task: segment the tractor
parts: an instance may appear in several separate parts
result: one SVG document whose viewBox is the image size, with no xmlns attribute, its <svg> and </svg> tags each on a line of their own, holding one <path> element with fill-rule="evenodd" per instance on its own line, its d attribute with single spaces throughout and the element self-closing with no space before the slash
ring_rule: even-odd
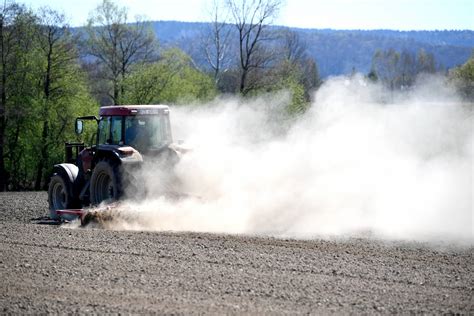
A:
<svg viewBox="0 0 474 316">
<path fill-rule="evenodd" d="M 93 206 L 122 199 L 128 191 L 138 195 L 146 188 L 139 188 L 141 180 L 133 177 L 145 161 L 158 158 L 166 161 L 165 168 L 171 168 L 178 161 L 181 154 L 178 146 L 173 143 L 169 115 L 169 107 L 165 105 L 125 105 L 123 106 L 105 106 L 100 108 L 99 117 L 93 116 L 86 116 L 75 118 L 75 132 L 79 135 L 83 133 L 85 121 L 93 121 L 97 126 L 97 132 L 93 134 L 89 146 L 82 143 L 66 143 L 66 161 L 54 166 L 48 189 L 48 196 L 50 215 L 52 219 L 66 218 L 71 215 L 83 215 L 82 207 Z"/>
</svg>

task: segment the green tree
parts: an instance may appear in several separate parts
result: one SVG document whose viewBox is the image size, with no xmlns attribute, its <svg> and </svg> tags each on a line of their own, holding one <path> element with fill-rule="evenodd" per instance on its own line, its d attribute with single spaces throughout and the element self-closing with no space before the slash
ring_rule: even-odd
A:
<svg viewBox="0 0 474 316">
<path fill-rule="evenodd" d="M 53 164 L 62 161 L 64 153 L 64 140 L 73 136 L 70 132 L 75 115 L 88 113 L 92 110 L 96 113 L 96 105 L 91 99 L 85 83 L 85 78 L 79 67 L 75 39 L 71 35 L 63 16 L 50 9 L 42 9 L 37 14 L 14 3 L 7 3 L 0 15 L 0 31 L 1 63 L 0 67 L 2 80 L 0 88 L 1 96 L 0 136 L 1 142 L 1 169 L 2 190 L 6 190 L 7 184 L 10 189 L 32 188 L 41 189 L 47 182 L 47 177 Z"/>
<path fill-rule="evenodd" d="M 464 98 L 470 100 L 474 100 L 474 52 L 466 63 L 461 66 L 456 68 L 450 73 L 450 77 L 454 82 L 458 90 Z"/>
<path fill-rule="evenodd" d="M 30 62 L 32 42 L 33 40 L 32 29 L 35 24 L 35 18 L 33 14 L 22 5 L 17 4 L 13 2 L 4 2 L 0 12 L 0 70 L 1 74 L 0 91 L 0 190 L 5 190 L 9 181 L 11 180 L 11 171 L 16 172 L 18 154 L 20 153 L 18 146 L 18 139 L 28 117 L 28 113 L 26 106 L 28 103 L 28 99 L 33 93 L 32 88 L 34 84 L 32 76 L 34 72 Z"/>
<path fill-rule="evenodd" d="M 62 139 L 75 111 L 70 104 L 79 105 L 71 99 L 81 96 L 84 91 L 81 80 L 82 76 L 78 67 L 78 54 L 74 39 L 65 20 L 64 15 L 45 7 L 40 12 L 36 35 L 36 39 L 38 44 L 37 57 L 39 64 L 39 82 L 37 102 L 41 125 L 41 136 L 38 143 L 38 149 L 39 155 L 37 163 L 35 182 L 35 190 L 40 189 L 46 182 L 47 171 L 53 155 L 58 152 L 57 142 Z"/>
<path fill-rule="evenodd" d="M 289 114 L 293 115 L 303 113 L 310 105 L 312 92 L 320 86 L 320 80 L 316 61 L 308 55 L 307 50 L 306 43 L 300 39 L 297 33 L 285 28 L 279 36 L 278 45 L 280 49 L 275 51 L 278 56 L 273 65 L 264 71 L 260 71 L 261 75 L 259 79 L 259 89 L 254 90 L 255 94 L 264 91 L 288 90 L 291 94 L 291 99 L 287 109 Z"/>
<path fill-rule="evenodd" d="M 393 49 L 383 51 L 381 50 L 376 51 L 372 59 L 372 67 L 370 73 L 370 78 L 379 80 L 392 90 L 399 89 L 405 89 L 411 87 L 415 82 L 417 77 L 421 74 L 434 73 L 438 71 L 435 60 L 434 55 L 425 51 L 424 49 L 420 49 L 416 55 L 413 53 L 406 50 L 402 51 L 401 53 Z"/>
<path fill-rule="evenodd" d="M 392 48 L 386 51 L 377 50 L 373 57 L 371 71 L 373 71 L 378 79 L 392 90 L 394 90 L 399 74 L 399 70 L 400 54 Z"/>
<path fill-rule="evenodd" d="M 90 15 L 86 29 L 87 35 L 87 40 L 85 43 L 85 51 L 96 58 L 95 62 L 100 68 L 100 77 L 108 82 L 107 90 L 105 92 L 111 99 L 114 104 L 122 104 L 121 96 L 125 93 L 126 87 L 123 83 L 131 71 L 132 65 L 154 60 L 156 56 L 156 37 L 149 23 L 140 21 L 130 24 L 128 20 L 127 12 L 126 8 L 121 8 L 116 5 L 110 0 L 104 0 Z"/>
<path fill-rule="evenodd" d="M 136 66 L 131 74 L 124 82 L 128 87 L 123 99 L 128 103 L 133 104 L 174 103 L 179 102 L 188 102 L 196 99 L 203 100 L 207 100 L 215 96 L 216 92 L 212 78 L 195 68 L 190 57 L 180 50 L 176 48 L 172 48 L 164 51 L 161 55 L 160 60 L 152 64 L 143 64 Z"/>
<path fill-rule="evenodd" d="M 305 85 L 305 72 L 301 65 L 293 63 L 288 60 L 282 60 L 279 64 L 268 71 L 261 80 L 262 82 L 263 89 L 256 90 L 252 93 L 260 93 L 262 90 L 268 92 L 282 90 L 287 90 L 291 93 L 291 98 L 286 111 L 291 115 L 304 113 L 310 104 L 309 91 L 306 90 Z"/>
<path fill-rule="evenodd" d="M 423 48 L 418 51 L 417 58 L 417 74 L 422 73 L 435 73 L 437 69 L 436 68 L 435 59 L 433 54 L 431 53 L 426 52 Z"/>
<path fill-rule="evenodd" d="M 304 98 L 306 102 L 309 102 L 311 98 L 310 94 L 321 85 L 321 81 L 316 61 L 308 55 L 307 46 L 306 42 L 301 39 L 297 32 L 288 29 L 284 29 L 282 37 L 283 41 L 282 45 L 283 49 L 283 58 L 280 63 L 285 67 L 282 68 L 292 69 L 293 75 L 297 80 L 298 83 L 303 85 L 304 91 Z M 291 75 L 283 73 L 282 76 L 289 76 Z"/>
</svg>

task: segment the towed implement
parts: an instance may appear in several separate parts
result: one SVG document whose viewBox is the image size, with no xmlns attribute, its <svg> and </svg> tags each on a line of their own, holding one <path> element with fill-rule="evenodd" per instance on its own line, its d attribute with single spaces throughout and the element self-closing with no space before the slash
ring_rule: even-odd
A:
<svg viewBox="0 0 474 316">
<path fill-rule="evenodd" d="M 164 105 L 127 105 L 100 107 L 99 117 L 93 116 L 78 117 L 75 122 L 75 130 L 78 135 L 83 134 L 84 121 L 91 121 L 98 125 L 88 147 L 83 143 L 66 143 L 66 161 L 54 166 L 48 189 L 48 197 L 50 217 L 57 220 L 70 220 L 78 217 L 84 222 L 88 215 L 87 207 L 94 207 L 116 201 L 124 197 L 131 198 L 141 198 L 146 191 L 140 178 L 140 168 L 148 161 L 160 159 L 162 168 L 171 170 L 180 157 L 180 148 L 173 143 L 169 115 L 169 107 Z"/>
</svg>

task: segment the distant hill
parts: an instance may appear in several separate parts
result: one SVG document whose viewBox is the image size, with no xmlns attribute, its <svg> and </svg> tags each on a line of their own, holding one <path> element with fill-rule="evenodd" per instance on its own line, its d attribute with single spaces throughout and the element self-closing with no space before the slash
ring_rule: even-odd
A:
<svg viewBox="0 0 474 316">
<path fill-rule="evenodd" d="M 399 51 L 404 50 L 416 52 L 421 48 L 433 54 L 438 64 L 446 68 L 451 68 L 463 64 L 473 54 L 474 44 L 474 31 L 467 30 L 453 31 L 444 30 L 434 31 L 404 31 L 382 30 L 343 30 L 290 28 L 299 34 L 301 39 L 306 41 L 309 54 L 316 59 L 322 77 L 350 73 L 354 69 L 359 72 L 366 73 L 370 70 L 372 57 L 377 49 L 387 49 L 392 48 Z M 203 31 L 209 27 L 207 23 L 170 21 L 154 21 L 152 25 L 162 45 L 176 45 L 190 54 L 199 65 L 204 63 L 196 48 L 199 44 L 199 38 Z M 274 29 L 283 28 L 279 26 L 273 26 Z"/>
</svg>

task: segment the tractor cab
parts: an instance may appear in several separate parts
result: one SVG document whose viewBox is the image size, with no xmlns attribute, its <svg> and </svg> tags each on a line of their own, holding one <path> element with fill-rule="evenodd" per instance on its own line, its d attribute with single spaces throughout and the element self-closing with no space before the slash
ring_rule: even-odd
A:
<svg viewBox="0 0 474 316">
<path fill-rule="evenodd" d="M 137 191 L 135 177 L 144 160 L 160 159 L 163 168 L 172 169 L 173 165 L 179 160 L 179 149 L 173 144 L 169 114 L 169 107 L 165 105 L 128 105 L 124 106 L 110 106 L 100 107 L 99 116 L 85 116 L 77 118 L 75 124 L 75 129 L 78 136 L 84 132 L 84 121 L 95 121 L 97 125 L 96 133 L 91 137 L 89 147 L 83 143 L 66 143 L 66 163 L 55 165 L 49 188 L 50 215 L 53 219 L 56 215 L 56 210 L 75 208 L 91 205 L 97 205 L 105 201 L 117 200 L 123 196 L 128 187 L 133 187 Z"/>
<path fill-rule="evenodd" d="M 125 146 L 129 146 L 143 154 L 151 151 L 155 151 L 167 146 L 172 143 L 172 138 L 168 106 L 161 105 L 145 106 L 108 106 L 100 108 L 99 117 L 91 116 L 81 117 L 76 119 L 76 133 L 81 134 L 83 130 L 83 120 L 94 120 L 98 122 L 98 126 L 95 143 L 97 147 L 109 148 L 111 145 L 116 147 Z"/>
</svg>

